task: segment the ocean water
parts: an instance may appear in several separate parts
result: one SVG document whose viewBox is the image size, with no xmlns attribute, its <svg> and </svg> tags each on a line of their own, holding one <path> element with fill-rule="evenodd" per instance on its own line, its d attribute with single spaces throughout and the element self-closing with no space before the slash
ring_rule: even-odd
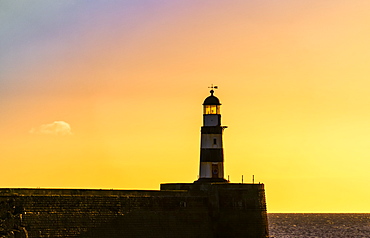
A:
<svg viewBox="0 0 370 238">
<path fill-rule="evenodd" d="M 370 238 L 370 214 L 360 214 L 324 213 L 269 213 L 268 216 L 270 237 L 277 238 L 302 238 L 300 237 L 309 238 Z"/>
</svg>

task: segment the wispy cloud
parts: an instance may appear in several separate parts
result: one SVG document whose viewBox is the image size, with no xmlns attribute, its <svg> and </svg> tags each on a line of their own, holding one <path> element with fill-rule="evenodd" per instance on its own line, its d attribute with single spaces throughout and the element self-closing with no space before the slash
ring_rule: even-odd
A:
<svg viewBox="0 0 370 238">
<path fill-rule="evenodd" d="M 29 132 L 32 134 L 37 134 L 56 135 L 61 136 L 72 135 L 71 127 L 70 126 L 67 122 L 61 121 L 55 121 L 52 123 L 48 124 L 44 124 L 36 128 L 32 128 Z"/>
</svg>

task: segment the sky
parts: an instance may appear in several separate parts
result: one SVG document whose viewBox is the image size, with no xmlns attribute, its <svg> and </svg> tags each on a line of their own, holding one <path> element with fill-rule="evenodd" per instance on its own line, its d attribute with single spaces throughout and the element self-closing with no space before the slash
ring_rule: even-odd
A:
<svg viewBox="0 0 370 238">
<path fill-rule="evenodd" d="M 370 212 L 370 172 L 370 46 L 370 1 L 358 0 L 231 0 L 126 0 L 90 1 L 0 0 L 0 187 L 142 189 L 159 189 L 160 183 L 193 182 L 197 179 L 199 169 L 200 131 L 202 124 L 202 102 L 208 95 L 211 84 L 219 86 L 215 94 L 221 101 L 222 124 L 228 126 L 224 133 L 225 174 L 235 183 L 251 183 L 253 174 L 256 182 L 265 183 L 268 212 Z"/>
</svg>

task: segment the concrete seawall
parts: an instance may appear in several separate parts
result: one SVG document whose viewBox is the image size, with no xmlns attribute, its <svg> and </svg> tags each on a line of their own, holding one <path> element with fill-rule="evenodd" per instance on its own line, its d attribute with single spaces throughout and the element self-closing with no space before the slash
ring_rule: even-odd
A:
<svg viewBox="0 0 370 238">
<path fill-rule="evenodd" d="M 268 237 L 266 206 L 263 184 L 195 184 L 161 184 L 161 191 L 68 189 L 0 189 L 0 237 L 117 237 L 250 237 L 263 238 Z"/>
</svg>

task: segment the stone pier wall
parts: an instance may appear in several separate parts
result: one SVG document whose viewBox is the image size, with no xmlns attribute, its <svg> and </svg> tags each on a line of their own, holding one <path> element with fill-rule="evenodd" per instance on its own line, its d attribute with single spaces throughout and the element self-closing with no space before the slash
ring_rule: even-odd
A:
<svg viewBox="0 0 370 238">
<path fill-rule="evenodd" d="M 263 186 L 252 186 L 212 185 L 204 187 L 191 184 L 163 184 L 160 191 L 101 190 L 79 189 L 0 189 L 0 237 L 82 237 L 233 237 L 256 237 L 260 238 L 268 236 L 266 209 Z"/>
</svg>

